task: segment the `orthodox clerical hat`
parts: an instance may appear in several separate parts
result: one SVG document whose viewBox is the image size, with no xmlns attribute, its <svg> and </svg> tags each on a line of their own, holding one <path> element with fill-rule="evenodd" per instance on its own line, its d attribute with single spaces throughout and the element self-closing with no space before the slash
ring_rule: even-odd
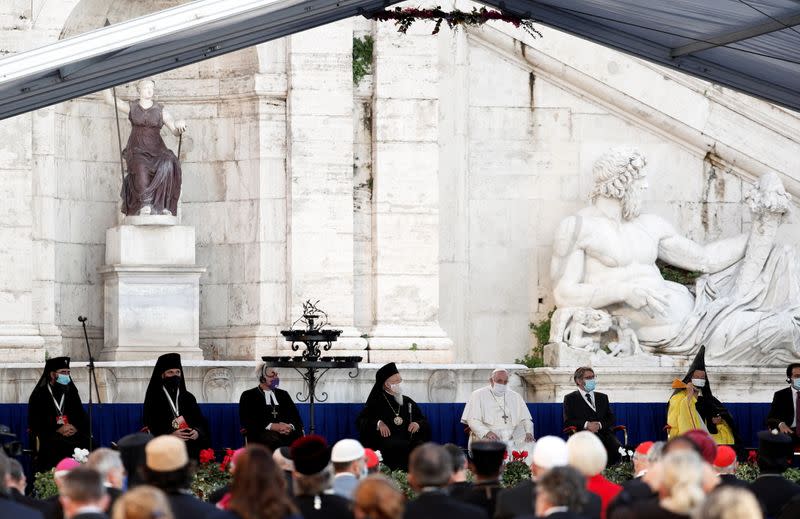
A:
<svg viewBox="0 0 800 519">
<path fill-rule="evenodd" d="M 496 441 L 474 441 L 471 446 L 471 459 L 476 473 L 480 475 L 493 475 L 499 472 L 506 454 L 506 447 L 505 443 Z"/>
<path fill-rule="evenodd" d="M 391 362 L 381 367 L 376 373 L 376 384 L 383 385 L 387 379 L 394 375 L 399 373 L 395 363 Z"/>
<path fill-rule="evenodd" d="M 48 359 L 45 364 L 44 373 L 47 374 L 62 369 L 70 369 L 70 357 L 66 356 L 62 356 Z"/>
<path fill-rule="evenodd" d="M 699 370 L 706 371 L 705 358 L 705 346 L 701 346 L 693 361 L 688 370 L 686 375 L 683 380 L 685 382 L 689 382 L 691 379 L 694 371 Z"/>
<path fill-rule="evenodd" d="M 128 487 L 130 488 L 143 483 L 140 468 L 145 465 L 145 450 L 146 444 L 154 438 L 150 433 L 142 432 L 137 432 L 125 436 L 115 443 L 128 476 Z"/>
<path fill-rule="evenodd" d="M 146 467 L 150 470 L 156 472 L 173 472 L 183 468 L 189 463 L 189 460 L 185 442 L 172 435 L 163 435 L 155 438 L 145 445 Z"/>
<path fill-rule="evenodd" d="M 159 376 L 169 369 L 182 369 L 181 359 L 180 354 L 176 353 L 168 353 L 160 356 L 157 360 L 156 365 L 154 371 L 158 373 Z"/>
<path fill-rule="evenodd" d="M 297 472 L 304 475 L 314 475 L 320 473 L 327 467 L 330 462 L 331 456 L 329 447 L 325 439 L 318 435 L 308 435 L 295 440 L 290 447 L 290 453 Z"/>
<path fill-rule="evenodd" d="M 162 394 L 162 387 L 163 383 L 162 376 L 164 372 L 170 369 L 180 369 L 183 373 L 180 354 L 176 353 L 166 353 L 157 358 L 156 364 L 151 375 L 151 378 L 145 393 L 145 408 L 156 398 L 164 398 Z M 180 378 L 180 392 L 186 392 L 187 390 L 183 374 Z"/>
</svg>

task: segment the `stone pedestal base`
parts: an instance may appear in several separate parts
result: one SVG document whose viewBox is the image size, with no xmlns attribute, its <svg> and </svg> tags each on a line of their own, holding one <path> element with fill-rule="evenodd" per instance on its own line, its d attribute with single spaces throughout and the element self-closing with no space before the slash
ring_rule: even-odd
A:
<svg viewBox="0 0 800 519">
<path fill-rule="evenodd" d="M 0 358 L 5 362 L 37 362 L 44 361 L 45 355 L 45 341 L 37 327 L 30 325 L 0 325 Z"/>
<path fill-rule="evenodd" d="M 154 216 L 150 217 L 137 217 L 136 225 L 123 225 L 108 229 L 106 237 L 106 265 L 100 269 L 104 282 L 104 346 L 100 356 L 100 360 L 139 360 L 152 359 L 166 352 L 178 352 L 186 359 L 203 359 L 202 351 L 199 346 L 199 277 L 206 269 L 195 265 L 194 227 L 173 225 L 174 221 L 168 217 Z"/>
</svg>

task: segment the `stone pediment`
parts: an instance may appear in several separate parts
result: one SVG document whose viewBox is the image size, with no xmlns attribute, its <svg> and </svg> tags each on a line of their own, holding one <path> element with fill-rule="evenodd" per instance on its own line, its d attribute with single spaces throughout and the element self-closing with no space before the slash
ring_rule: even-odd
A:
<svg viewBox="0 0 800 519">
<path fill-rule="evenodd" d="M 770 171 L 777 172 L 788 192 L 797 200 L 800 195 L 800 171 L 796 163 L 800 148 L 797 130 L 800 125 L 800 115 L 752 97 L 623 54 L 551 29 L 543 28 L 544 38 L 524 41 L 517 39 L 522 33 L 503 26 L 466 29 L 470 44 L 484 47 L 519 67 L 531 71 L 536 81 L 544 80 L 573 95 L 583 104 L 589 103 L 663 139 L 680 145 L 689 151 L 712 160 L 722 169 L 738 176 L 751 183 Z"/>
</svg>

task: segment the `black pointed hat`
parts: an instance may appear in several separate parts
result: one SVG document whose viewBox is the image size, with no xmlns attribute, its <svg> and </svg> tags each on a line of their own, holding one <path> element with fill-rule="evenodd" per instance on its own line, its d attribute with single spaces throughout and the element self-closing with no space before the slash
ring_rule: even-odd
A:
<svg viewBox="0 0 800 519">
<path fill-rule="evenodd" d="M 391 362 L 381 367 L 376 373 L 376 384 L 380 384 L 381 386 L 385 383 L 387 379 L 394 375 L 399 373 L 395 363 Z"/>
<path fill-rule="evenodd" d="M 42 386 L 50 382 L 50 373 L 63 369 L 70 369 L 70 357 L 66 356 L 56 357 L 48 359 L 46 361 L 43 372 L 36 386 Z M 69 385 L 73 385 L 72 380 Z"/>
<path fill-rule="evenodd" d="M 184 378 L 180 354 L 176 353 L 167 353 L 158 357 L 149 382 L 145 395 L 145 404 L 155 398 L 164 398 L 159 394 L 162 392 L 161 388 L 163 384 L 162 376 L 164 372 L 170 369 L 180 369 L 182 373 L 180 379 L 180 392 L 186 392 L 185 377 Z"/>
<path fill-rule="evenodd" d="M 471 460 L 476 473 L 482 476 L 488 476 L 497 474 L 501 469 L 506 453 L 506 444 L 498 441 L 477 441 L 472 443 L 471 452 Z"/>
<path fill-rule="evenodd" d="M 689 368 L 687 373 L 682 382 L 689 382 L 691 378 L 694 371 L 699 370 L 706 371 L 705 358 L 705 346 L 701 346 L 692 363 Z"/>
</svg>

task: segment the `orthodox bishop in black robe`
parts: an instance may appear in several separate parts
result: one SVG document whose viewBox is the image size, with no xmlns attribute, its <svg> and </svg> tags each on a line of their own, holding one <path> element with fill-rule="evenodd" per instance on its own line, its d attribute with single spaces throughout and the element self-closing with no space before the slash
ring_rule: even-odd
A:
<svg viewBox="0 0 800 519">
<path fill-rule="evenodd" d="M 62 459 L 72 456 L 75 448 L 91 449 L 88 434 L 89 424 L 88 417 L 84 409 L 77 388 L 69 375 L 70 365 L 70 357 L 58 357 L 47 360 L 43 373 L 30 396 L 28 408 L 28 427 L 38 441 L 38 450 L 34 464 L 37 472 L 50 470 Z"/>
<path fill-rule="evenodd" d="M 199 459 L 199 451 L 210 446 L 210 439 L 208 422 L 202 414 L 195 397 L 187 391 L 183 374 L 180 355 L 176 353 L 168 353 L 158 358 L 146 392 L 143 409 L 143 425 L 154 436 L 172 434 L 185 441 L 189 456 L 195 460 Z"/>
<path fill-rule="evenodd" d="M 369 395 L 365 406 L 356 420 L 363 446 L 382 452 L 383 463 L 393 470 L 398 469 L 406 470 L 410 452 L 417 446 L 430 440 L 430 425 L 414 400 L 402 394 L 400 384 L 402 379 L 394 363 L 389 363 L 378 370 L 375 383 Z"/>
<path fill-rule="evenodd" d="M 240 423 L 248 443 L 258 443 L 266 446 L 274 451 L 283 446 L 288 446 L 303 435 L 303 424 L 298 411 L 288 392 L 278 388 L 279 376 L 275 369 L 264 364 L 258 369 L 259 385 L 243 392 L 240 398 L 239 407 Z"/>
</svg>

